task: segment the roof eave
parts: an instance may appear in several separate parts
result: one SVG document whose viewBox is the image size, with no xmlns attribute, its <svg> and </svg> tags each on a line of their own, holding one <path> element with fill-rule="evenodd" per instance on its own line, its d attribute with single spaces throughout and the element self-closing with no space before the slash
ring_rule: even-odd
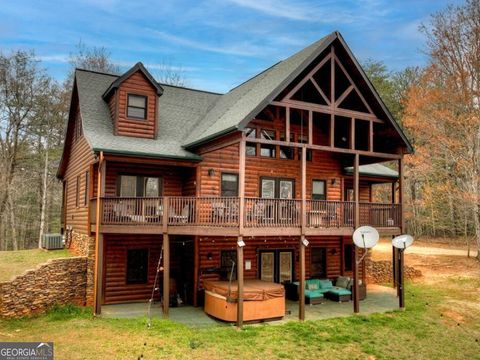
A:
<svg viewBox="0 0 480 360">
<path fill-rule="evenodd" d="M 203 159 L 201 156 L 193 154 L 190 156 L 180 156 L 164 154 L 151 154 L 133 151 L 117 150 L 110 149 L 106 148 L 96 147 L 92 149 L 95 152 L 99 152 L 103 151 L 105 154 L 124 155 L 142 157 L 148 158 L 163 159 L 185 160 L 196 161 L 200 161 Z"/>
</svg>

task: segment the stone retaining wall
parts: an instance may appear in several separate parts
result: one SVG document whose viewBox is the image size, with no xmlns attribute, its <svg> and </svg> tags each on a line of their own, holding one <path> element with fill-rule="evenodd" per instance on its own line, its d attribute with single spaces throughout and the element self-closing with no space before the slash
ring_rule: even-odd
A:
<svg viewBox="0 0 480 360">
<path fill-rule="evenodd" d="M 87 258 L 86 277 L 86 306 L 93 306 L 94 284 L 95 253 L 95 237 L 84 234 L 79 233 L 73 230 L 70 235 L 71 237 L 71 241 L 69 251 L 74 254 L 79 256 L 83 256 Z"/>
<path fill-rule="evenodd" d="M 9 318 L 27 316 L 44 311 L 56 304 L 72 304 L 84 306 L 86 301 L 87 269 L 87 257 L 73 257 L 67 258 L 52 259 L 33 270 L 29 270 L 24 274 L 8 282 L 0 282 L 0 317 L 4 317 Z"/>
<path fill-rule="evenodd" d="M 373 261 L 368 256 L 365 260 L 366 270 L 366 275 L 367 283 L 373 283 L 380 284 L 391 283 L 393 280 L 393 271 L 392 262 L 387 260 L 379 261 Z M 405 279 L 412 279 L 417 278 L 422 276 L 421 271 L 409 266 L 405 266 L 404 269 Z"/>
</svg>

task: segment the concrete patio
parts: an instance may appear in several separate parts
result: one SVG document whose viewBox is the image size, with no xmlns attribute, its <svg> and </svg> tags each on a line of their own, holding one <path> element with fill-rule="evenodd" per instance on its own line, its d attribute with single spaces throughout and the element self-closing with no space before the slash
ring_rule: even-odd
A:
<svg viewBox="0 0 480 360">
<path fill-rule="evenodd" d="M 367 298 L 360 302 L 360 314 L 365 315 L 376 313 L 382 313 L 398 309 L 398 301 L 395 290 L 391 288 L 372 284 L 368 285 Z M 170 320 L 189 326 L 195 327 L 214 326 L 229 326 L 231 324 L 220 321 L 206 315 L 201 307 L 183 306 L 185 307 L 170 308 Z M 326 300 L 325 303 L 317 305 L 306 305 L 306 309 L 305 314 L 306 320 L 319 320 L 340 317 L 344 317 L 353 315 L 353 302 L 347 302 L 340 303 Z M 102 317 L 111 318 L 130 318 L 147 317 L 148 304 L 144 303 L 129 303 L 127 304 L 106 305 L 102 306 Z M 289 321 L 298 319 L 298 302 L 286 300 L 286 314 L 283 319 L 267 322 L 272 325 L 281 324 Z M 152 316 L 156 318 L 163 318 L 160 304 L 157 303 L 152 306 L 151 311 Z"/>
</svg>

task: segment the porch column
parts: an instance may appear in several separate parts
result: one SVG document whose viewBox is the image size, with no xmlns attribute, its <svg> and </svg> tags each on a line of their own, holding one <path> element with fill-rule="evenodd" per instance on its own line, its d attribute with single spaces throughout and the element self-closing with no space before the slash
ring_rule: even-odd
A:
<svg viewBox="0 0 480 360">
<path fill-rule="evenodd" d="M 405 307 L 404 288 L 404 249 L 396 249 L 396 255 L 398 260 L 397 265 L 397 292 L 399 299 L 399 306 L 402 311 Z M 403 154 L 398 163 L 399 183 L 398 200 L 400 207 L 400 217 L 401 219 L 400 226 L 401 234 L 405 232 L 404 204 L 404 169 Z"/>
<path fill-rule="evenodd" d="M 244 262 L 243 249 L 244 245 L 243 240 L 244 218 L 244 209 L 245 187 L 245 173 L 246 139 L 245 134 L 243 131 L 239 145 L 239 234 L 237 242 L 237 285 L 238 289 L 237 310 L 237 327 L 242 329 L 243 323 L 243 305 L 244 283 Z"/>
<path fill-rule="evenodd" d="M 301 149 L 302 153 L 301 172 L 301 194 L 302 198 L 301 211 L 301 234 L 299 248 L 299 262 L 300 260 L 299 268 L 300 272 L 299 277 L 299 320 L 305 320 L 305 271 L 305 245 L 306 213 L 306 155 L 307 149 L 304 145 Z"/>
<path fill-rule="evenodd" d="M 360 225 L 360 220 L 359 197 L 359 154 L 355 154 L 354 163 L 353 181 L 354 189 L 355 211 L 355 219 L 354 226 L 356 230 Z M 359 270 L 358 272 L 359 266 L 358 262 L 359 256 L 359 248 L 356 246 L 354 246 L 354 278 L 353 299 L 354 313 L 359 313 Z"/>
<path fill-rule="evenodd" d="M 100 152 L 97 173 L 97 197 L 96 206 L 95 245 L 94 284 L 94 292 L 93 296 L 94 306 L 94 315 L 101 315 L 101 309 L 103 285 L 103 261 L 104 254 L 103 250 L 104 246 L 103 241 L 103 234 L 101 234 L 101 223 L 103 207 L 101 206 L 102 199 L 105 193 L 105 183 L 106 163 L 103 152 Z"/>
<path fill-rule="evenodd" d="M 244 270 L 243 241 L 243 237 L 239 235 L 237 243 L 237 284 L 238 288 L 237 295 L 238 298 L 237 303 L 237 327 L 242 329 L 243 323 L 243 309 L 244 287 Z"/>
<path fill-rule="evenodd" d="M 398 202 L 400 205 L 400 213 L 401 221 L 400 225 L 402 234 L 405 230 L 404 208 L 404 172 L 403 155 L 398 161 L 399 184 L 398 198 Z"/>
<path fill-rule="evenodd" d="M 168 233 L 163 233 L 163 305 L 163 313 L 164 317 L 168 317 L 169 313 L 170 287 L 170 242 Z"/>
</svg>

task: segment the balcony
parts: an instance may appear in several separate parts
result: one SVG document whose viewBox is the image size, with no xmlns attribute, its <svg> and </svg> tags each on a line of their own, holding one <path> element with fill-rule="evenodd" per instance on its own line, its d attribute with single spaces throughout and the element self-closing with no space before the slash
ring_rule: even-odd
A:
<svg viewBox="0 0 480 360">
<path fill-rule="evenodd" d="M 101 199 L 100 210 L 101 231 L 108 233 L 158 233 L 167 232 L 171 234 L 226 236 L 234 236 L 239 234 L 240 222 L 240 199 L 236 197 L 166 197 L 144 198 L 105 197 Z M 243 227 L 245 236 L 296 236 L 301 234 L 302 224 L 302 199 L 279 199 L 245 198 L 243 206 Z M 333 201 L 305 200 L 305 225 L 304 230 L 306 235 L 351 235 L 353 231 L 355 207 L 355 203 L 346 201 Z M 401 204 L 359 203 L 360 224 L 374 226 L 385 234 L 398 231 L 401 224 Z M 90 219 L 92 231 L 95 231 L 96 213 L 96 200 L 91 200 Z"/>
</svg>

